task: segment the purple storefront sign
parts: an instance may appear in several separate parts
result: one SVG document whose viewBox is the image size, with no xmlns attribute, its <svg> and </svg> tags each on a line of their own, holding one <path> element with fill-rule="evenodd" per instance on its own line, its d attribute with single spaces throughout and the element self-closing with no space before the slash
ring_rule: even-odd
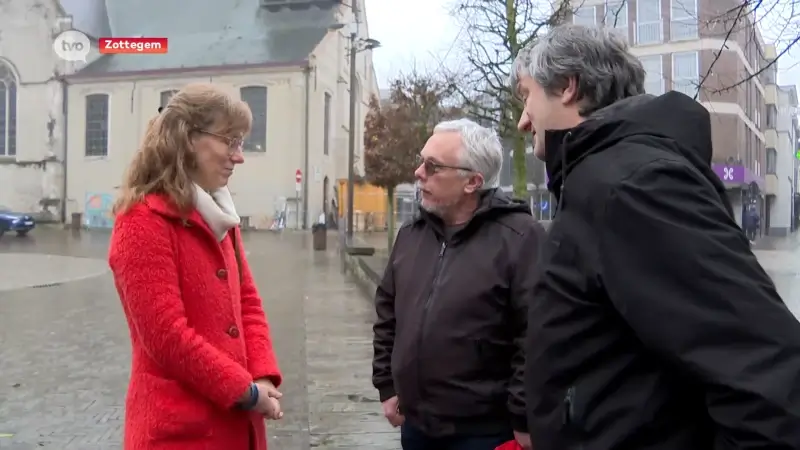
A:
<svg viewBox="0 0 800 450">
<path fill-rule="evenodd" d="M 726 184 L 745 184 L 745 169 L 743 166 L 739 165 L 712 164 L 712 168 L 719 178 Z"/>
<path fill-rule="evenodd" d="M 754 172 L 741 165 L 712 164 L 712 169 L 723 182 L 725 184 L 729 186 L 740 186 L 745 184 L 756 183 L 760 189 L 764 190 L 764 178 L 756 175 Z"/>
<path fill-rule="evenodd" d="M 712 168 L 713 170 L 723 183 L 729 186 L 740 186 L 754 182 L 758 185 L 760 189 L 764 189 L 764 178 L 756 176 L 753 172 L 741 165 L 712 164 Z M 548 183 L 550 179 L 546 171 L 545 174 L 545 182 Z"/>
</svg>

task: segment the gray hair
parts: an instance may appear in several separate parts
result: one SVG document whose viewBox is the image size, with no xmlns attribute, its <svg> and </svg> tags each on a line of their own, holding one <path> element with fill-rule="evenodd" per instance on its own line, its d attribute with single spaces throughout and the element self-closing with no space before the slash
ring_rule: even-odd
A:
<svg viewBox="0 0 800 450">
<path fill-rule="evenodd" d="M 502 164 L 503 155 L 502 144 L 496 132 L 484 126 L 465 118 L 438 123 L 434 129 L 434 133 L 451 132 L 459 133 L 462 141 L 460 164 L 464 167 L 481 174 L 484 178 L 484 182 L 480 189 L 484 190 L 494 188 L 499 185 L 499 176 Z"/>
<path fill-rule="evenodd" d="M 586 116 L 621 99 L 645 93 L 644 89 L 645 71 L 640 61 L 629 52 L 628 43 L 613 30 L 598 26 L 562 25 L 553 28 L 545 35 L 519 52 L 514 62 L 509 81 L 511 88 L 516 89 L 520 78 L 524 76 L 532 77 L 549 94 L 556 94 L 567 87 L 570 78 L 577 78 L 577 99 L 580 115 Z"/>
</svg>

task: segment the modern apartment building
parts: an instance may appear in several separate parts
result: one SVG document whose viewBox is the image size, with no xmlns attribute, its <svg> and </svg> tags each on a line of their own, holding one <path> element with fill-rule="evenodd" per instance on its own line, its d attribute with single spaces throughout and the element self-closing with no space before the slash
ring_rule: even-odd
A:
<svg viewBox="0 0 800 450">
<path fill-rule="evenodd" d="M 631 44 L 633 53 L 639 57 L 647 72 L 646 91 L 657 96 L 669 90 L 677 90 L 696 98 L 712 113 L 713 167 L 725 184 L 737 214 L 737 221 L 741 222 L 741 213 L 748 204 L 755 204 L 765 217 L 765 136 L 761 126 L 765 115 L 765 84 L 759 71 L 766 63 L 764 56 L 764 43 L 747 7 L 736 21 L 742 3 L 734 0 L 617 0 L 612 2 L 601 0 L 584 0 L 578 3 L 572 19 L 575 24 L 612 26 Z"/>
<path fill-rule="evenodd" d="M 784 237 L 795 230 L 794 196 L 797 182 L 796 157 L 798 121 L 797 117 L 798 97 L 795 85 L 783 86 L 768 83 L 766 98 L 767 107 L 765 136 L 766 140 L 766 176 L 765 233 Z"/>
<path fill-rule="evenodd" d="M 798 153 L 798 139 L 800 135 L 800 126 L 798 122 L 798 95 L 796 86 L 792 85 L 782 86 L 777 84 L 777 51 L 774 45 L 766 45 L 765 56 L 768 61 L 773 63 L 764 69 L 766 113 L 765 120 L 766 156 L 766 185 L 767 201 L 766 208 L 768 212 L 766 225 L 768 234 L 782 236 L 795 231 L 800 223 L 800 196 L 798 190 L 800 181 Z"/>
</svg>

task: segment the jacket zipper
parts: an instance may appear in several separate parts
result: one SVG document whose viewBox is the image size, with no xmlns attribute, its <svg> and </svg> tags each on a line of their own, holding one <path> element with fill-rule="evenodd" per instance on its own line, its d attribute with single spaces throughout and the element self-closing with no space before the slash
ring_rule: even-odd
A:
<svg viewBox="0 0 800 450">
<path fill-rule="evenodd" d="M 579 421 L 583 420 L 576 411 L 576 386 L 572 386 L 567 389 L 567 391 L 563 401 L 563 424 L 567 429 L 571 442 L 570 449 L 584 450 L 583 439 L 583 424 Z"/>
<path fill-rule="evenodd" d="M 430 293 L 426 300 L 424 311 L 426 312 L 429 308 L 433 298 L 437 286 L 438 280 L 440 273 L 444 255 L 447 248 L 446 242 L 442 242 L 436 265 L 434 271 L 434 276 Z M 425 321 L 425 316 L 422 317 L 423 326 Z"/>
<path fill-rule="evenodd" d="M 425 334 L 426 334 L 427 314 L 430 307 L 437 287 L 438 281 L 442 267 L 444 257 L 447 247 L 446 241 L 443 241 L 441 245 L 436 264 L 434 270 L 434 274 L 431 288 L 425 302 L 420 323 L 420 329 L 417 341 L 417 355 L 420 355 Z M 424 395 L 424 385 L 421 374 L 422 368 L 421 358 L 417 357 L 417 377 L 418 387 L 421 399 Z"/>
<path fill-rule="evenodd" d="M 561 184 L 559 188 L 558 202 L 556 206 L 556 210 L 553 215 L 552 219 L 555 219 L 560 213 L 562 209 L 564 197 L 564 187 L 566 179 L 566 167 L 567 163 L 566 158 L 566 146 L 568 139 L 572 136 L 572 132 L 568 132 L 564 137 L 562 141 L 562 150 L 561 154 L 562 158 L 562 170 L 564 173 Z"/>
<path fill-rule="evenodd" d="M 564 426 L 572 426 L 574 419 L 574 412 L 575 390 L 575 386 L 569 387 L 563 400 L 563 416 L 562 421 Z"/>
</svg>

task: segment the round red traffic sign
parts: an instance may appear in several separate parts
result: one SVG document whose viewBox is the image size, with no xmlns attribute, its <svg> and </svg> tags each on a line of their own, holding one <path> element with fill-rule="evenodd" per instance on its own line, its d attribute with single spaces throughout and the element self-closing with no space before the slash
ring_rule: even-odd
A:
<svg viewBox="0 0 800 450">
<path fill-rule="evenodd" d="M 302 173 L 300 169 L 296 170 L 295 177 L 296 183 L 300 183 L 302 180 Z"/>
</svg>

